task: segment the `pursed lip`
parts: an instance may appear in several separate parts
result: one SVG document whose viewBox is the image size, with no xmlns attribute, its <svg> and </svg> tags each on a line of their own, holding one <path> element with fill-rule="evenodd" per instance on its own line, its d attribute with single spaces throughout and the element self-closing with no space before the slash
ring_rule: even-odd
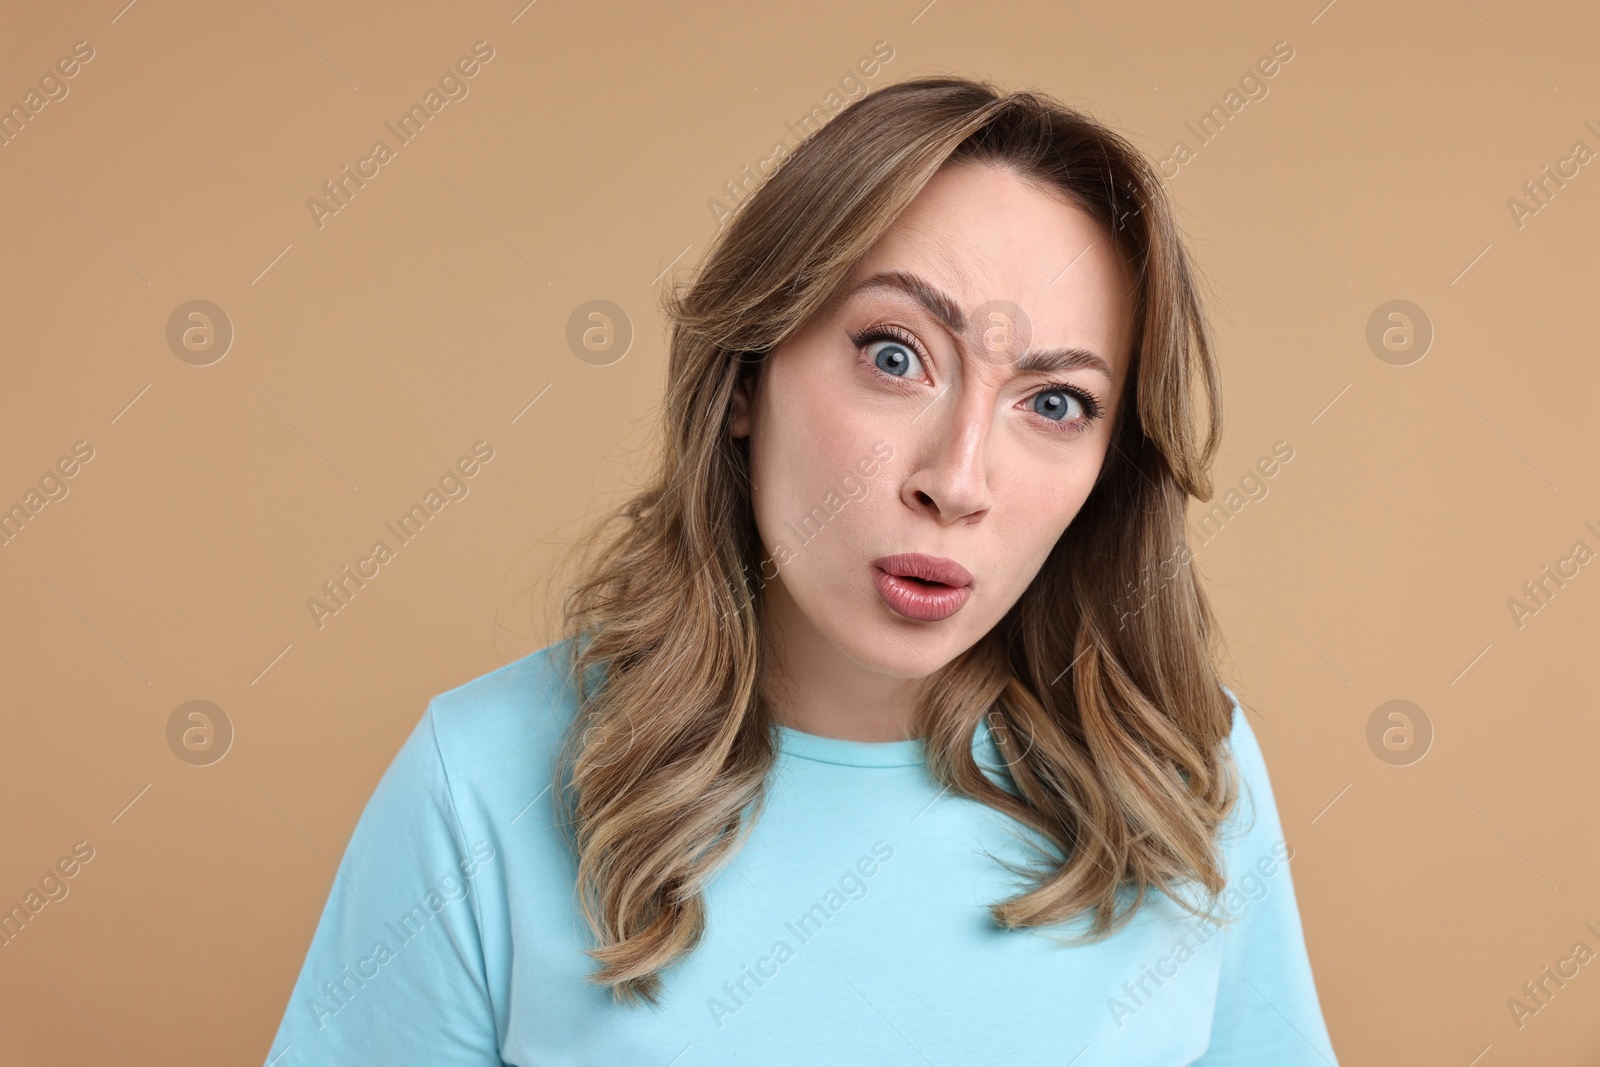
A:
<svg viewBox="0 0 1600 1067">
<path fill-rule="evenodd" d="M 968 570 L 954 560 L 920 553 L 904 553 L 880 557 L 872 561 L 872 565 L 888 574 L 900 577 L 909 577 L 940 583 L 955 588 L 970 586 L 973 582 L 973 576 Z"/>
</svg>

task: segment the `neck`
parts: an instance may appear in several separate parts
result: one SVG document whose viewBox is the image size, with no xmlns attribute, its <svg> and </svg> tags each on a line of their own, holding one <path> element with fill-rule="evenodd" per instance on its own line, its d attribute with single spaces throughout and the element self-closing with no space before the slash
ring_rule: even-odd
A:
<svg viewBox="0 0 1600 1067">
<path fill-rule="evenodd" d="M 770 612 L 766 621 L 770 654 L 761 690 L 769 705 L 773 721 L 803 732 L 842 739 L 873 742 L 905 740 L 912 735 L 917 699 L 923 679 L 887 675 L 851 660 L 823 635 L 810 626 L 784 626 L 781 612 Z"/>
</svg>

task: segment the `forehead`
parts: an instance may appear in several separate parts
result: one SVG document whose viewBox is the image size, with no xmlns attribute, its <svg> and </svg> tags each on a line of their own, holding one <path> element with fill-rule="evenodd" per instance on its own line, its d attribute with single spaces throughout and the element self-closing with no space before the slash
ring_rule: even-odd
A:
<svg viewBox="0 0 1600 1067">
<path fill-rule="evenodd" d="M 847 295 L 860 282 L 880 272 L 898 270 L 915 274 L 950 296 L 968 314 L 991 301 L 1007 301 L 1020 307 L 1029 316 L 1036 345 L 1091 345 L 1115 365 L 1123 358 L 1131 331 L 1132 276 L 1108 229 L 1062 194 L 991 164 L 961 163 L 940 170 L 860 261 L 841 291 Z M 850 302 L 912 299 L 876 286 L 855 296 Z"/>
</svg>

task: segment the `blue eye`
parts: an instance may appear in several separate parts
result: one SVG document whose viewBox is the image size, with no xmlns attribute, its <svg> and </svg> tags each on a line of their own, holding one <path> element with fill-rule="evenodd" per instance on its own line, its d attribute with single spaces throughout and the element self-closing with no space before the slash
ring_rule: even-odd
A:
<svg viewBox="0 0 1600 1067">
<path fill-rule="evenodd" d="M 1080 407 L 1084 406 L 1080 398 L 1062 389 L 1049 388 L 1034 395 L 1034 410 L 1047 418 L 1059 421 L 1074 417 L 1068 413 L 1071 404 L 1075 403 Z"/>
<path fill-rule="evenodd" d="M 912 376 L 911 366 L 918 362 L 917 355 L 905 345 L 896 340 L 886 339 L 873 356 L 873 363 L 879 369 L 894 376 Z"/>
<path fill-rule="evenodd" d="M 920 349 L 915 341 L 898 327 L 891 324 L 882 324 L 850 336 L 854 345 L 865 352 L 874 369 L 892 378 L 917 378 L 923 371 Z M 882 347 L 873 352 L 872 347 L 880 343 Z"/>
</svg>

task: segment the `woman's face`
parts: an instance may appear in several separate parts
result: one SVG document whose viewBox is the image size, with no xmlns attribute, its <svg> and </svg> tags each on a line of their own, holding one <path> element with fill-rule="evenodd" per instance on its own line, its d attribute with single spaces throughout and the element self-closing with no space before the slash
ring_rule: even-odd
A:
<svg viewBox="0 0 1600 1067">
<path fill-rule="evenodd" d="M 741 388 L 732 413 L 733 435 L 749 438 L 754 513 L 764 550 L 759 576 L 769 620 L 785 638 L 784 656 L 816 667 L 916 679 L 932 673 L 983 638 L 1018 600 L 1088 496 L 1104 460 L 1127 369 L 1132 327 L 1132 279 L 1107 230 L 1065 199 L 993 165 L 964 163 L 942 168 L 869 252 L 835 297 L 770 355 L 751 396 Z M 965 591 L 887 576 L 874 562 L 908 553 L 951 560 L 971 576 Z"/>
</svg>

